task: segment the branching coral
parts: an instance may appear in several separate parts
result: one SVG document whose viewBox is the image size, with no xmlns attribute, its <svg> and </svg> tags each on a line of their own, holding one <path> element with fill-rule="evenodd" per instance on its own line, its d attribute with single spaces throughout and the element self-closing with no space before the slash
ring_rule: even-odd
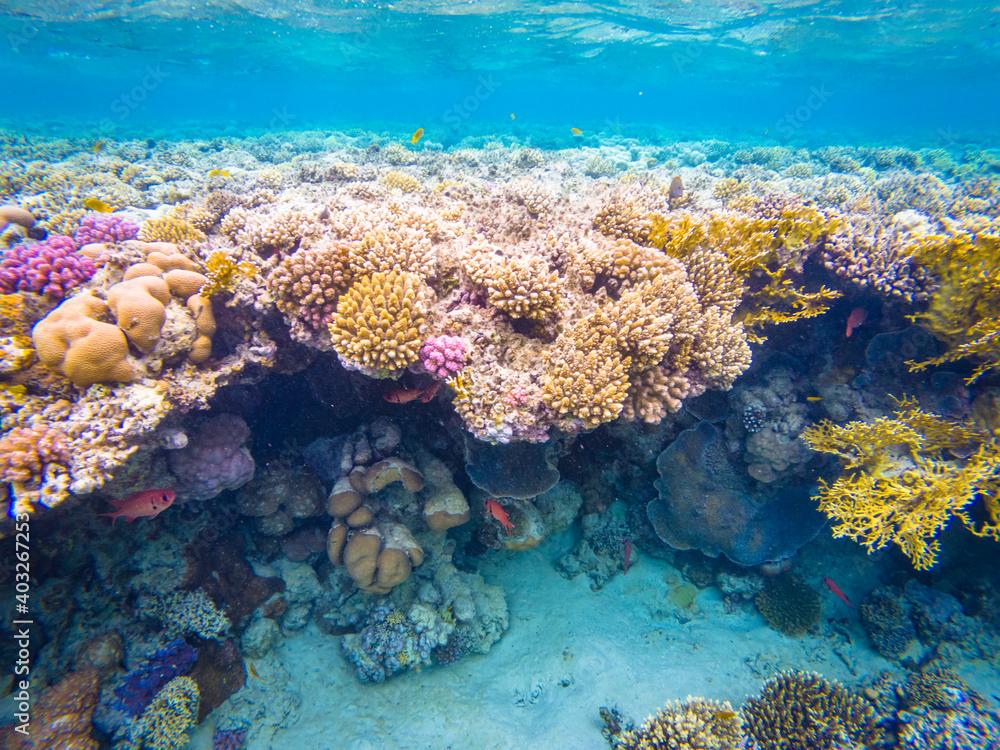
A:
<svg viewBox="0 0 1000 750">
<path fill-rule="evenodd" d="M 615 750 L 740 750 L 743 746 L 742 719 L 729 703 L 690 697 L 684 701 L 671 701 L 639 727 L 622 733 L 614 742 Z"/>
<path fill-rule="evenodd" d="M 977 363 L 967 382 L 974 382 L 986 373 L 1000 369 L 1000 233 L 960 233 L 926 236 L 915 242 L 911 249 L 914 260 L 928 269 L 934 278 L 937 286 L 927 310 L 911 318 L 949 345 L 948 350 L 940 356 L 920 362 L 908 363 L 913 370 L 920 371 L 932 366 L 972 357 Z"/>
<path fill-rule="evenodd" d="M 159 692 L 141 716 L 130 728 L 129 734 L 130 746 L 139 750 L 179 750 L 187 746 L 191 732 L 197 722 L 200 700 L 200 691 L 196 682 L 190 677 L 181 676 L 173 679 Z"/>
<path fill-rule="evenodd" d="M 138 239 L 147 242 L 168 242 L 180 244 L 187 242 L 199 242 L 205 240 L 205 234 L 189 222 L 184 219 L 174 216 L 165 216 L 148 220 L 139 228 Z"/>
<path fill-rule="evenodd" d="M 556 273 L 548 269 L 544 260 L 536 257 L 498 259 L 481 263 L 470 270 L 474 281 L 486 289 L 489 303 L 514 318 L 524 318 L 534 320 L 543 320 L 557 311 L 560 303 L 560 280 Z"/>
<path fill-rule="evenodd" d="M 788 672 L 774 677 L 765 684 L 759 696 L 748 699 L 742 709 L 745 730 L 751 747 L 757 750 L 843 750 L 847 748 L 877 748 L 882 738 L 873 707 L 861 696 L 853 693 L 839 684 L 812 673 Z"/>
<path fill-rule="evenodd" d="M 918 570 L 934 566 L 940 546 L 936 536 L 956 517 L 977 535 L 1000 539 L 1000 524 L 989 499 L 1000 471 L 1000 443 L 978 432 L 971 424 L 954 423 L 920 409 L 913 400 L 903 399 L 893 417 L 838 426 L 824 420 L 802 432 L 802 437 L 812 449 L 840 456 L 846 471 L 832 484 L 820 480 L 819 509 L 836 522 L 833 536 L 848 537 L 865 545 L 871 553 L 893 542 L 907 555 Z M 990 517 L 985 524 L 976 525 L 970 510 L 980 496 L 984 497 Z M 969 456 L 964 459 L 953 458 L 955 453 Z"/>
<path fill-rule="evenodd" d="M 350 247 L 347 243 L 332 240 L 307 249 L 303 249 L 285 257 L 268 276 L 267 285 L 279 310 L 291 321 L 300 320 L 310 329 L 318 330 L 332 318 L 338 297 L 347 290 L 352 276 L 349 265 Z"/>
<path fill-rule="evenodd" d="M 417 361 L 432 293 L 418 276 L 408 272 L 391 271 L 387 273 L 377 273 L 358 279 L 341 298 L 329 328 L 333 345 L 345 364 L 375 371 L 380 374 L 391 374 Z"/>
<path fill-rule="evenodd" d="M 256 265 L 248 261 L 235 261 L 227 254 L 221 251 L 215 251 L 208 256 L 204 263 L 207 282 L 201 289 L 201 294 L 207 299 L 224 292 L 231 292 L 241 278 L 253 278 L 257 275 L 259 270 Z"/>
</svg>

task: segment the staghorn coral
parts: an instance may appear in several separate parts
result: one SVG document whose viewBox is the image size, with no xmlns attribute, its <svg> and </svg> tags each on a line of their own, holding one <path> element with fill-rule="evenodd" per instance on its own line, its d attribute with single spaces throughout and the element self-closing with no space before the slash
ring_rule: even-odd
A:
<svg viewBox="0 0 1000 750">
<path fill-rule="evenodd" d="M 844 472 L 832 484 L 820 479 L 819 509 L 834 521 L 833 536 L 851 538 L 873 552 L 891 543 L 899 547 L 917 569 L 928 569 L 935 564 L 940 545 L 937 535 L 955 517 L 975 534 L 1000 540 L 1000 525 L 994 512 L 979 526 L 973 519 L 971 508 L 982 492 L 987 499 L 1000 469 L 1000 442 L 988 440 L 971 425 L 949 421 L 919 408 L 914 400 L 903 399 L 892 417 L 881 417 L 869 422 L 856 421 L 840 427 L 826 420 L 803 431 L 802 438 L 814 450 L 837 455 L 844 463 Z M 968 456 L 963 459 L 953 458 L 952 450 Z M 988 512 L 993 508 L 986 499 Z"/>
<path fill-rule="evenodd" d="M 329 330 L 334 347 L 345 366 L 364 369 L 382 376 L 389 375 L 417 361 L 432 293 L 419 277 L 409 272 L 391 271 L 387 273 L 377 273 L 358 279 L 341 298 Z"/>
<path fill-rule="evenodd" d="M 745 730 L 750 748 L 757 750 L 859 750 L 878 747 L 884 735 L 877 724 L 874 708 L 861 696 L 853 693 L 839 684 L 813 673 L 799 672 L 784 672 L 767 681 L 758 696 L 748 699 L 742 709 Z"/>
<path fill-rule="evenodd" d="M 614 738 L 613 746 L 617 750 L 740 750 L 743 746 L 742 719 L 729 702 L 722 702 L 689 696 L 685 701 L 670 701 L 653 716 L 648 718 L 640 727 L 626 731 Z"/>
</svg>

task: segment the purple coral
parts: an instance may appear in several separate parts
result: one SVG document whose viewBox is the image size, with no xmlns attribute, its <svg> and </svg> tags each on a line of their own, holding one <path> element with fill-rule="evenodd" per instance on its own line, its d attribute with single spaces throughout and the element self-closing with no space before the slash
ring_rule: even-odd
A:
<svg viewBox="0 0 1000 750">
<path fill-rule="evenodd" d="M 244 750 L 247 734 L 247 729 L 221 729 L 217 728 L 213 735 L 213 742 L 212 746 L 213 750 Z"/>
<path fill-rule="evenodd" d="M 442 335 L 429 338 L 424 342 L 419 351 L 419 355 L 422 366 L 429 373 L 440 379 L 447 379 L 457 374 L 465 367 L 467 350 L 466 345 L 463 339 L 456 336 Z"/>
<path fill-rule="evenodd" d="M 96 269 L 91 259 L 76 252 L 76 245 L 71 238 L 64 236 L 53 236 L 42 242 L 20 244 L 8 250 L 0 264 L 0 292 L 30 291 L 43 294 L 54 299 L 62 299 L 66 293 L 92 277 Z"/>
<path fill-rule="evenodd" d="M 220 414 L 205 421 L 183 449 L 172 451 L 169 456 L 170 469 L 177 479 L 174 488 L 180 502 L 213 498 L 225 491 L 235 489 L 252 479 L 256 465 L 250 453 L 243 445 L 250 437 L 250 430 L 245 421 L 238 416 L 230 414 Z"/>
<path fill-rule="evenodd" d="M 198 657 L 198 650 L 178 638 L 158 650 L 143 664 L 127 673 L 113 690 L 117 699 L 118 707 L 130 716 L 139 716 L 152 701 L 158 692 L 171 680 L 178 676 L 189 674 Z"/>
<path fill-rule="evenodd" d="M 140 229 L 137 225 L 119 216 L 97 214 L 85 216 L 82 220 L 74 236 L 76 243 L 81 246 L 91 243 L 115 243 L 135 239 Z"/>
</svg>

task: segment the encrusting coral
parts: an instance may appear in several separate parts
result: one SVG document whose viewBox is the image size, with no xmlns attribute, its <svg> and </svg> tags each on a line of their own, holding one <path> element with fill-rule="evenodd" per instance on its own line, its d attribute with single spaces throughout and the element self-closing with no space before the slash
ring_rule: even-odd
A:
<svg viewBox="0 0 1000 750">
<path fill-rule="evenodd" d="M 844 472 L 831 484 L 820 479 L 819 509 L 837 523 L 832 529 L 835 537 L 848 537 L 863 544 L 871 553 L 893 542 L 919 570 L 934 566 L 941 545 L 937 535 L 956 517 L 974 534 L 1000 540 L 1000 521 L 991 495 L 996 486 L 1000 463 L 1000 442 L 978 431 L 974 425 L 950 421 L 921 409 L 913 399 L 903 399 L 892 417 L 881 417 L 869 422 L 858 421 L 839 426 L 825 420 L 805 430 L 801 436 L 812 449 L 836 455 L 844 462 Z M 982 497 L 989 515 L 986 521 L 977 524 L 970 509 Z"/>
</svg>

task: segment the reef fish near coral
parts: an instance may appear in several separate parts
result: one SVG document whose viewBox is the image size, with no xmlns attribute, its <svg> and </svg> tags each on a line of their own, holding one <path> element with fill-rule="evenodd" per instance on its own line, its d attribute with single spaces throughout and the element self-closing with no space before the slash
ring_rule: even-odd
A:
<svg viewBox="0 0 1000 750">
<path fill-rule="evenodd" d="M 147 517 L 154 518 L 172 505 L 176 497 L 175 491 L 166 489 L 151 489 L 137 492 L 125 498 L 110 500 L 115 509 L 113 512 L 98 514 L 103 517 L 111 517 L 113 526 L 119 518 L 124 518 L 130 523 L 139 518 Z"/>
<path fill-rule="evenodd" d="M 514 531 L 514 526 L 510 519 L 508 514 L 505 509 L 500 503 L 493 499 L 487 499 L 484 504 L 485 509 L 488 514 L 499 523 L 506 533 L 510 534 Z"/>
</svg>

